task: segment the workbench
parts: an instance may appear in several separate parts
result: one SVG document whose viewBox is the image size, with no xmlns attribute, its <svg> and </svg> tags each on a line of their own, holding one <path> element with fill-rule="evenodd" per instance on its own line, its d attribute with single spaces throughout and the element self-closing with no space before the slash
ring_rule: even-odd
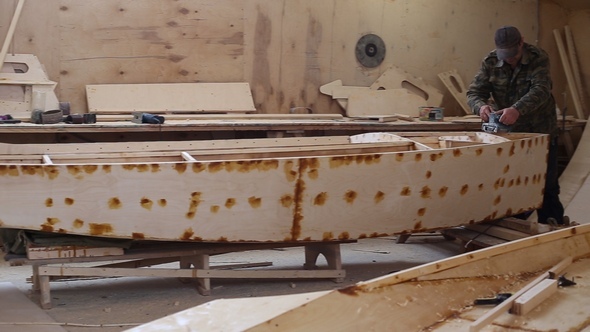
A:
<svg viewBox="0 0 590 332">
<path fill-rule="evenodd" d="M 341 118 L 337 119 L 287 120 L 259 119 L 228 119 L 198 120 L 166 120 L 163 125 L 147 124 L 139 124 L 128 121 L 108 121 L 102 122 L 100 115 L 96 124 L 68 124 L 64 123 L 50 124 L 35 124 L 23 122 L 16 124 L 0 124 L 0 142 L 9 143 L 66 143 L 131 141 L 223 139 L 280 137 L 289 136 L 321 136 L 350 135 L 371 132 L 443 131 L 472 131 L 481 130 L 481 125 L 479 121 L 456 122 L 451 120 L 442 122 L 418 121 L 406 121 L 382 122 L 378 120 Z"/>
</svg>

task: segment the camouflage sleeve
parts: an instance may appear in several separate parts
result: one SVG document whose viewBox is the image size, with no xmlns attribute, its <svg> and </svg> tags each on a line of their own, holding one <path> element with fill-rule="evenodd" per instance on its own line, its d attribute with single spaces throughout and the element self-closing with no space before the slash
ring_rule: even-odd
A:
<svg viewBox="0 0 590 332">
<path fill-rule="evenodd" d="M 489 68 L 484 59 L 479 70 L 470 84 L 466 93 L 467 97 L 467 101 L 469 106 L 474 114 L 479 115 L 479 111 L 481 107 L 487 104 L 492 92 L 493 88 L 490 82 L 490 72 Z"/>
<path fill-rule="evenodd" d="M 531 67 L 526 84 L 529 88 L 527 92 L 516 102 L 512 106 L 518 110 L 523 115 L 528 113 L 538 108 L 538 106 L 546 102 L 551 97 L 552 83 L 550 75 L 550 68 L 549 59 L 546 53 L 542 52 L 539 57 L 529 64 Z"/>
</svg>

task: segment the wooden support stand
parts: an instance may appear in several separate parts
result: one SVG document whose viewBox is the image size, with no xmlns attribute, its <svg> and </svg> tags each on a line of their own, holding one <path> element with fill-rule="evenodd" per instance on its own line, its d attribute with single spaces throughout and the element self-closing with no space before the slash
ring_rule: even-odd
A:
<svg viewBox="0 0 590 332">
<path fill-rule="evenodd" d="M 211 278 L 252 278 L 277 279 L 318 278 L 331 279 L 335 282 L 342 282 L 345 276 L 341 261 L 340 244 L 354 241 L 325 243 L 255 243 L 233 244 L 201 244 L 189 245 L 163 244 L 146 248 L 127 249 L 120 253 L 112 248 L 69 248 L 59 251 L 57 247 L 47 248 L 43 247 L 31 250 L 28 259 L 22 259 L 23 263 L 32 265 L 33 275 L 33 289 L 40 292 L 40 305 L 46 309 L 51 308 L 50 281 L 72 277 L 174 277 L 195 282 L 199 293 L 206 296 L 211 294 Z M 209 256 L 226 253 L 302 246 L 305 248 L 305 261 L 303 270 L 271 270 L 267 269 L 245 270 L 234 270 L 238 268 L 247 268 L 273 265 L 271 262 L 214 266 L 210 266 Z M 179 261 L 179 268 L 145 268 L 145 267 Z M 328 269 L 318 269 L 315 263 L 320 254 L 326 258 Z M 76 263 L 88 263 L 111 262 L 107 264 L 91 266 L 80 266 Z M 46 253 L 50 251 L 59 252 L 59 257 L 53 257 Z M 102 252 L 107 253 L 101 256 L 97 253 Z M 86 253 L 92 253 L 91 257 Z"/>
</svg>

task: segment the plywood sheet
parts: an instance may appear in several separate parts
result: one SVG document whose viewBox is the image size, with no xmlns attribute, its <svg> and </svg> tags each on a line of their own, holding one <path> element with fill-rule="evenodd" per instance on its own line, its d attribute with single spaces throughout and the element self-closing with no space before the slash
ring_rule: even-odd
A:
<svg viewBox="0 0 590 332">
<path fill-rule="evenodd" d="M 120 84 L 88 85 L 86 90 L 89 112 L 100 113 L 114 113 L 147 112 L 157 113 L 170 112 L 211 112 L 226 113 L 237 112 L 242 113 L 256 111 L 248 83 L 172 83 L 168 84 Z"/>
<path fill-rule="evenodd" d="M 352 117 L 377 116 L 399 114 L 411 116 L 417 116 L 419 107 L 424 105 L 424 100 L 420 97 L 409 92 L 405 89 L 375 90 L 367 89 L 358 91 L 352 92 L 348 99 L 348 103 L 346 112 L 347 116 Z"/>
<path fill-rule="evenodd" d="M 61 326 L 55 325 L 55 321 L 46 313 L 35 304 L 29 300 L 25 294 L 24 294 L 11 283 L 7 282 L 0 282 L 0 322 L 4 323 L 17 322 L 25 322 L 30 324 L 14 326 L 6 325 L 1 325 L 0 330 L 7 331 L 32 332 L 66 332 Z M 48 323 L 46 326 L 40 323 Z"/>
<path fill-rule="evenodd" d="M 413 75 L 398 67 L 392 66 L 384 73 L 371 85 L 371 89 L 398 89 L 403 88 L 425 99 L 426 104 L 421 106 L 441 106 L 443 96 L 440 91 L 428 84 L 422 79 Z"/>
<path fill-rule="evenodd" d="M 458 73 L 456 69 L 447 72 L 439 73 L 438 75 L 442 82 L 448 89 L 459 104 L 467 116 L 468 115 L 472 114 L 467 102 L 467 98 L 466 94 L 467 90 L 463 81 Z"/>
</svg>

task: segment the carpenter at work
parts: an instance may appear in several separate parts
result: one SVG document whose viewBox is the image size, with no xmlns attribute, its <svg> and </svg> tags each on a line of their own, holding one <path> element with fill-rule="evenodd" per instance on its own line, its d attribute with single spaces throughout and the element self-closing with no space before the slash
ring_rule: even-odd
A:
<svg viewBox="0 0 590 332">
<path fill-rule="evenodd" d="M 564 224 L 564 209 L 559 198 L 559 192 L 557 154 L 557 141 L 558 133 L 555 101 L 552 94 L 552 81 L 550 76 L 549 59 L 545 51 L 525 42 L 518 29 L 512 26 L 505 26 L 498 29 L 495 34 L 495 41 L 496 49 L 490 52 L 483 60 L 480 68 L 470 85 L 467 92 L 468 103 L 472 111 L 481 117 L 483 121 L 488 122 L 491 112 L 499 116 L 500 123 L 509 126 L 511 131 L 543 133 L 551 135 L 545 188 L 543 202 L 541 208 L 537 210 L 538 222 Z"/>
</svg>

